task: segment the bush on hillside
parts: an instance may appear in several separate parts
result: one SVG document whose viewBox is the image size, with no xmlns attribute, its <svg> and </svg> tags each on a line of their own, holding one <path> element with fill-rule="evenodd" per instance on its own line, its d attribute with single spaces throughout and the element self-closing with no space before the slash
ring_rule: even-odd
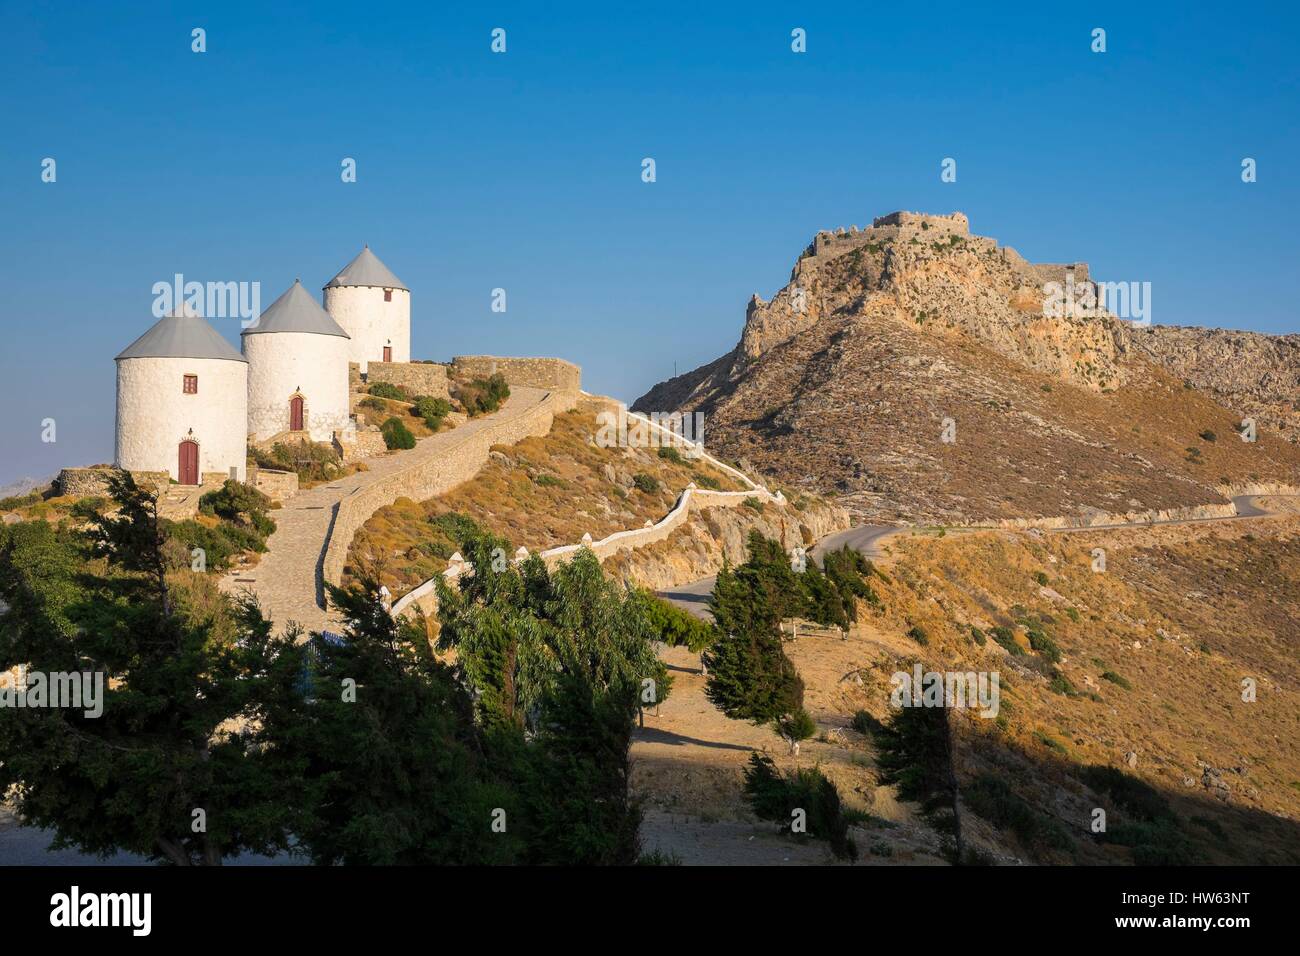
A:
<svg viewBox="0 0 1300 956">
<path fill-rule="evenodd" d="M 407 392 L 400 386 L 386 382 L 377 382 L 369 386 L 368 393 L 379 398 L 399 400 L 406 400 Z"/>
<path fill-rule="evenodd" d="M 403 422 L 398 417 L 389 417 L 381 427 L 381 433 L 389 450 L 404 450 L 414 448 L 416 443 L 414 436 Z"/>
<path fill-rule="evenodd" d="M 420 396 L 415 399 L 412 414 L 423 419 L 426 426 L 431 431 L 436 432 L 451 409 L 451 405 L 448 400 L 440 397 Z"/>
<path fill-rule="evenodd" d="M 661 642 L 669 646 L 686 646 L 690 651 L 698 653 L 711 646 L 719 635 L 717 628 L 710 622 L 703 620 L 664 600 L 645 588 L 637 588 L 637 595 L 643 606 L 643 613 Z"/>
<path fill-rule="evenodd" d="M 454 386 L 453 394 L 465 409 L 466 413 L 472 417 L 497 411 L 501 404 L 510 394 L 509 387 L 502 373 L 497 373 L 486 379 L 476 379 L 467 383 L 459 383 Z"/>
<path fill-rule="evenodd" d="M 249 447 L 249 456 L 259 468 L 291 471 L 297 474 L 301 487 L 308 487 L 338 477 L 342 467 L 341 458 L 332 445 L 300 440 L 292 443 L 275 443 L 269 452 L 255 447 Z"/>
<path fill-rule="evenodd" d="M 837 789 L 820 771 L 813 769 L 798 769 L 787 775 L 782 775 L 768 756 L 752 752 L 745 773 L 745 793 L 755 814 L 760 818 L 778 823 L 783 831 L 799 837 L 791 828 L 799 810 L 806 825 L 806 835 L 828 840 L 835 855 L 842 859 L 856 859 L 858 849 L 849 835 L 849 828 L 857 819 L 857 815 L 844 811 Z"/>
</svg>

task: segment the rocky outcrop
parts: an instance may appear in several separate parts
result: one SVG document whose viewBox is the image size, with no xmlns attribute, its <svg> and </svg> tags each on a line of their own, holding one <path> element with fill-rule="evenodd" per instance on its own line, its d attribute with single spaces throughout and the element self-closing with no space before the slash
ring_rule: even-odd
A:
<svg viewBox="0 0 1300 956">
<path fill-rule="evenodd" d="M 1095 510 L 1111 514 L 1152 513 L 1227 503 L 1217 486 L 1300 482 L 1300 446 L 1283 440 L 1296 433 L 1280 400 L 1296 384 L 1294 339 L 1190 330 L 1142 329 L 1102 311 L 1052 309 L 1053 283 L 1071 287 L 1078 299 L 1097 289 L 1085 263 L 1033 264 L 995 239 L 971 235 L 965 217 L 897 213 L 876 219 L 870 228 L 819 233 L 801 254 L 786 285 L 770 299 L 752 298 L 737 348 L 714 362 L 655 386 L 632 405 L 639 412 L 703 412 L 710 450 L 734 460 L 748 459 L 760 473 L 839 499 L 866 518 L 942 523 L 1011 521 Z M 1258 443 L 1235 440 L 1244 411 L 1257 411 Z"/>
<path fill-rule="evenodd" d="M 761 512 L 747 507 L 714 507 L 695 513 L 662 542 L 615 555 L 604 562 L 605 572 L 620 580 L 626 579 L 655 590 L 663 590 L 715 574 L 722 567 L 724 559 L 734 566 L 746 561 L 748 535 L 752 529 L 779 541 L 786 550 L 808 546 L 824 536 L 849 528 L 849 516 L 844 510 L 824 504 L 811 504 L 801 509 L 788 502 L 781 506 L 767 506 Z"/>
<path fill-rule="evenodd" d="M 1275 336 L 1246 331 L 1173 326 L 1125 327 L 1120 337 L 1121 348 L 1157 363 L 1196 388 L 1208 390 L 1225 405 L 1274 428 L 1292 442 L 1300 441 L 1300 335 Z"/>
</svg>

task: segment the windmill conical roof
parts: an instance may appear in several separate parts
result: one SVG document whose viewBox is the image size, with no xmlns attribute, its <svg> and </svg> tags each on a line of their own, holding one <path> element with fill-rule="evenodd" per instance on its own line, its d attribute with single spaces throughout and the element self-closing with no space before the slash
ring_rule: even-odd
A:
<svg viewBox="0 0 1300 956">
<path fill-rule="evenodd" d="M 350 337 L 303 286 L 299 280 L 295 280 L 291 287 L 262 312 L 255 324 L 243 330 L 242 335 L 282 332 L 299 332 Z"/>
<path fill-rule="evenodd" d="M 389 269 L 367 246 L 328 283 L 324 288 L 347 286 L 366 286 L 401 289 L 409 292 L 408 288 Z"/>
<path fill-rule="evenodd" d="M 114 358 L 117 360 L 154 357 L 215 359 L 246 362 L 245 358 L 219 333 L 205 320 L 190 308 L 182 308 L 162 318 Z"/>
</svg>

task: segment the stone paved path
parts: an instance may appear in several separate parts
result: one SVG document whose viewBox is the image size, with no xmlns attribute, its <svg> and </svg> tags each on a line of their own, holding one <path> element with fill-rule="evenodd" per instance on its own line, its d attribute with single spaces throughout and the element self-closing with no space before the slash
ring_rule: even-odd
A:
<svg viewBox="0 0 1300 956">
<path fill-rule="evenodd" d="M 223 574 L 221 589 L 234 594 L 246 588 L 254 593 L 265 615 L 275 623 L 278 631 L 294 621 L 308 630 L 319 630 L 338 621 L 324 606 L 322 567 L 335 505 L 353 492 L 408 466 L 445 455 L 475 434 L 526 413 L 542 401 L 549 392 L 543 389 L 513 386 L 511 394 L 498 412 L 470 420 L 450 431 L 420 439 L 414 449 L 365 460 L 369 471 L 355 473 L 333 482 L 302 491 L 285 502 L 283 508 L 271 513 L 278 526 L 267 542 L 268 550 L 255 568 Z"/>
</svg>

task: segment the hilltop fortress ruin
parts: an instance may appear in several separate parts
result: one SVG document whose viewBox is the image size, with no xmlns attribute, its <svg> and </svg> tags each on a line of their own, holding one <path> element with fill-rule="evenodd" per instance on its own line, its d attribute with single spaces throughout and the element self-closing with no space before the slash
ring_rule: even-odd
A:
<svg viewBox="0 0 1300 956">
<path fill-rule="evenodd" d="M 1096 290 L 1087 263 L 1031 263 L 1011 247 L 992 238 L 971 234 L 968 217 L 960 212 L 943 215 L 898 211 L 874 218 L 869 228 L 852 227 L 819 231 L 797 259 L 788 284 L 767 301 L 755 293 L 749 301 L 735 368 L 739 371 L 772 348 L 829 316 L 859 315 L 903 321 L 939 331 L 965 331 L 997 350 L 1042 370 L 1098 389 L 1118 382 L 1117 340 L 1112 324 L 1071 316 L 1049 319 L 1044 313 L 1044 290 L 1051 282 Z"/>
</svg>

